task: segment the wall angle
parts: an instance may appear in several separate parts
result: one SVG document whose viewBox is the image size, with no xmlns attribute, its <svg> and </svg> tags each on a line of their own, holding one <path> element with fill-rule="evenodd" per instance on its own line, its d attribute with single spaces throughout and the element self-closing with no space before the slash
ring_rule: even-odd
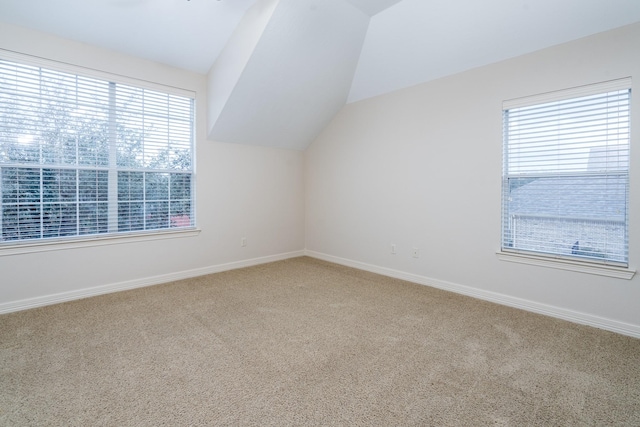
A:
<svg viewBox="0 0 640 427">
<path fill-rule="evenodd" d="M 377 14 L 401 1 L 402 0 L 345 0 L 360 10 L 368 16 L 371 17 Z"/>
<path fill-rule="evenodd" d="M 346 102 L 369 23 L 369 17 L 346 0 L 325 0 L 311 4 L 298 0 L 259 0 L 248 12 L 208 75 L 209 94 L 208 136 L 211 140 L 303 150 L 312 142 Z M 254 8 L 262 8 L 260 13 Z"/>
</svg>

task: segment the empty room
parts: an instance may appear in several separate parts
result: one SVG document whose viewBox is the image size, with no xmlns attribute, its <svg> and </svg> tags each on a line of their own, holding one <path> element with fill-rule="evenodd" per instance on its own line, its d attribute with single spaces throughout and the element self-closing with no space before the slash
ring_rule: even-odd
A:
<svg viewBox="0 0 640 427">
<path fill-rule="evenodd" d="M 0 426 L 640 426 L 640 98 L 635 93 L 640 75 L 640 1 L 629 0 L 0 0 Z"/>
</svg>

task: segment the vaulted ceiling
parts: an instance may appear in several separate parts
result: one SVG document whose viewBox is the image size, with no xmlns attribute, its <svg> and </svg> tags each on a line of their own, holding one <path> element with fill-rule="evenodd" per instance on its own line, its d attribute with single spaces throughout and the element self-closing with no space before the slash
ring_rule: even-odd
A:
<svg viewBox="0 0 640 427">
<path fill-rule="evenodd" d="M 209 83 L 208 137 L 215 140 L 298 149 L 304 149 L 346 103 L 364 99 L 628 24 L 640 21 L 640 0 L 182 0 L 1 0 L 0 21 L 26 27 L 205 74 Z"/>
</svg>

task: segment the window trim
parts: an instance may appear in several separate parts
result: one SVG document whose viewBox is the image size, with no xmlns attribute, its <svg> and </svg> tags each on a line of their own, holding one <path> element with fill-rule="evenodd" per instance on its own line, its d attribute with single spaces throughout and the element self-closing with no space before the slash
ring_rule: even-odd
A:
<svg viewBox="0 0 640 427">
<path fill-rule="evenodd" d="M 65 238 L 47 239 L 49 240 L 35 242 L 27 240 L 15 244 L 0 247 L 0 257 L 7 256 L 51 251 L 55 251 L 120 244 L 189 237 L 194 237 L 200 235 L 201 229 L 197 228 L 183 228 L 181 229 L 163 229 L 151 231 L 115 234 L 106 236 L 102 235 L 93 235 L 85 237 Z"/>
<path fill-rule="evenodd" d="M 196 198 L 196 150 L 197 130 L 196 115 L 197 91 L 163 84 L 84 66 L 68 63 L 11 50 L 0 47 L 0 59 L 19 63 L 29 66 L 43 67 L 55 71 L 74 74 L 85 77 L 99 79 L 118 84 L 126 85 L 192 99 L 193 109 L 192 131 L 194 136 L 191 145 L 192 168 L 190 174 L 193 182 L 191 191 L 192 195 L 193 209 L 192 213 L 193 225 L 188 227 L 145 230 L 107 234 L 95 234 L 83 236 L 73 236 L 45 239 L 30 239 L 7 242 L 0 242 L 0 257 L 14 255 L 89 247 L 187 237 L 193 237 L 199 235 L 202 230 L 197 227 Z"/>
<path fill-rule="evenodd" d="M 626 263 L 617 263 L 610 261 L 586 260 L 558 255 L 534 252 L 502 247 L 502 237 L 501 235 L 499 249 L 495 252 L 499 260 L 524 264 L 610 277 L 630 280 L 635 275 L 636 269 L 631 267 L 630 252 Z M 534 95 L 504 100 L 502 104 L 501 114 L 510 109 L 525 107 L 557 101 L 591 95 L 600 92 L 604 93 L 632 88 L 632 77 L 624 77 L 617 79 Z M 504 189 L 500 187 L 501 221 L 504 214 L 503 205 Z M 626 227 L 629 227 L 630 217 L 627 217 Z M 500 234 L 503 234 L 503 226 L 501 222 Z M 502 151 L 504 157 L 504 141 Z"/>
<path fill-rule="evenodd" d="M 603 276 L 629 280 L 633 278 L 637 269 L 626 267 L 618 266 L 607 264 L 600 264 L 593 262 L 588 262 L 569 259 L 560 256 L 542 255 L 521 252 L 503 249 L 496 252 L 498 259 L 502 261 L 552 268 L 563 270 Z"/>
<path fill-rule="evenodd" d="M 629 89 L 632 85 L 632 77 L 625 77 L 598 83 L 580 86 L 572 88 L 555 91 L 534 95 L 511 99 L 503 101 L 502 110 L 507 110 L 515 108 L 520 108 L 540 104 L 580 97 L 592 95 L 599 92 L 608 92 Z"/>
</svg>

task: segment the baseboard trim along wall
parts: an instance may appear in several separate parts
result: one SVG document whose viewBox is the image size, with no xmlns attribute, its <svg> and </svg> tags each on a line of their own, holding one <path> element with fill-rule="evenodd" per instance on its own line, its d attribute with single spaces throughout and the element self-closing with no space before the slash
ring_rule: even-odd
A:
<svg viewBox="0 0 640 427">
<path fill-rule="evenodd" d="M 491 302 L 598 328 L 634 337 L 640 338 L 640 326 L 588 314 L 565 309 L 536 302 L 418 275 L 308 250 L 303 250 L 238 261 L 206 267 L 105 285 L 10 302 L 0 304 L 0 314 L 8 313 L 81 299 L 104 294 L 160 284 L 215 273 L 279 261 L 302 256 L 306 256 L 378 274 L 469 296 Z"/>
<path fill-rule="evenodd" d="M 305 250 L 305 255 L 322 260 L 386 276 L 469 296 L 503 305 L 557 318 L 575 323 L 586 325 L 633 337 L 640 338 L 640 326 L 588 314 L 565 309 L 493 292 L 483 290 L 467 286 L 426 277 L 414 274 L 342 258 L 313 251 Z"/>
<path fill-rule="evenodd" d="M 0 314 L 8 313 L 91 297 L 109 293 L 139 288 L 210 274 L 247 267 L 293 258 L 305 255 L 304 250 L 232 262 L 201 268 L 133 280 L 61 293 L 9 302 L 0 304 Z"/>
</svg>

